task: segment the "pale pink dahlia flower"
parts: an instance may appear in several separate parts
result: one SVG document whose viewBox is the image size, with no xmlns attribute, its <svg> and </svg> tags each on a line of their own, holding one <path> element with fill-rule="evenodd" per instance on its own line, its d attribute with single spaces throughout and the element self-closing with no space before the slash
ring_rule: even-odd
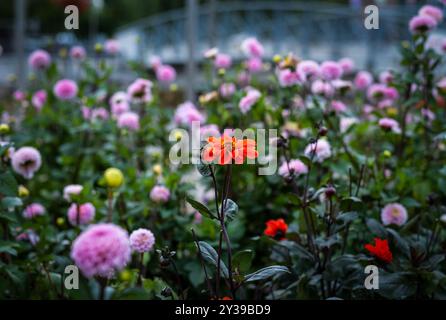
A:
<svg viewBox="0 0 446 320">
<path fill-rule="evenodd" d="M 191 126 L 193 122 L 197 122 L 202 123 L 205 121 L 205 117 L 196 107 L 192 102 L 188 101 L 186 101 L 178 106 L 174 116 L 174 120 L 177 125 Z"/>
<path fill-rule="evenodd" d="M 365 71 L 362 71 L 358 72 L 354 80 L 354 84 L 357 89 L 362 90 L 366 89 L 367 87 L 371 85 L 373 81 L 373 77 L 372 76 L 369 72 Z"/>
<path fill-rule="evenodd" d="M 70 55 L 73 59 L 78 60 L 84 60 L 86 57 L 86 51 L 84 47 L 80 46 L 73 46 L 70 50 Z"/>
<path fill-rule="evenodd" d="M 122 270 L 130 260 L 131 254 L 131 250 L 127 232 L 119 226 L 112 224 L 97 224 L 91 226 L 77 237 L 73 243 L 71 253 L 71 257 L 86 277 L 90 278 L 96 276 L 107 278 L 112 278 L 116 271 Z"/>
<path fill-rule="evenodd" d="M 408 218 L 407 210 L 400 204 L 396 203 L 392 203 L 387 205 L 382 209 L 381 214 L 381 219 L 384 225 L 388 225 L 393 224 L 400 226 L 406 223 Z"/>
<path fill-rule="evenodd" d="M 70 224 L 74 226 L 78 224 L 78 220 L 80 225 L 84 225 L 88 224 L 94 219 L 95 215 L 95 208 L 92 203 L 77 204 L 73 203 L 69 208 L 67 214 Z"/>
<path fill-rule="evenodd" d="M 379 120 L 378 125 L 383 129 L 387 131 L 392 131 L 396 133 L 400 133 L 401 131 L 399 125 L 397 121 L 391 118 L 383 118 Z"/>
<path fill-rule="evenodd" d="M 117 120 L 117 125 L 118 127 L 123 129 L 127 129 L 131 131 L 136 131 L 140 128 L 139 119 L 139 115 L 133 112 L 126 112 L 119 115 L 119 116 Z"/>
<path fill-rule="evenodd" d="M 120 49 L 120 45 L 118 41 L 114 39 L 110 39 L 106 41 L 104 46 L 106 53 L 110 54 L 111 55 L 115 55 L 119 53 Z"/>
<path fill-rule="evenodd" d="M 280 166 L 278 170 L 278 174 L 283 177 L 288 178 L 299 175 L 304 174 L 308 172 L 308 169 L 306 165 L 301 161 L 297 159 L 294 159 L 289 161 L 289 163 L 285 162 Z"/>
<path fill-rule="evenodd" d="M 170 193 L 169 189 L 164 186 L 158 185 L 153 187 L 150 193 L 150 199 L 155 202 L 158 203 L 163 203 L 168 201 L 170 197 Z"/>
<path fill-rule="evenodd" d="M 353 71 L 355 66 L 354 62 L 351 58 L 345 57 L 338 61 L 338 63 L 341 67 L 343 71 L 343 73 L 347 74 L 352 72 Z"/>
<path fill-rule="evenodd" d="M 45 90 L 38 90 L 33 94 L 31 102 L 32 102 L 32 104 L 37 111 L 40 111 L 45 103 L 46 103 L 47 98 L 47 94 Z"/>
<path fill-rule="evenodd" d="M 300 82 L 301 79 L 298 73 L 298 72 L 290 70 L 291 69 L 286 69 L 282 70 L 278 70 L 278 77 L 279 83 L 281 87 L 289 87 L 294 85 Z"/>
<path fill-rule="evenodd" d="M 129 111 L 130 109 L 127 93 L 123 92 L 124 91 L 120 91 L 113 94 L 110 99 L 109 102 L 111 109 L 111 111 L 114 116 L 118 116 L 123 113 Z"/>
<path fill-rule="evenodd" d="M 63 79 L 56 82 L 56 83 L 53 89 L 53 91 L 56 97 L 61 100 L 68 100 L 72 99 L 76 96 L 78 91 L 78 87 L 75 81 L 68 79 Z"/>
<path fill-rule="evenodd" d="M 330 157 L 331 157 L 331 147 L 327 140 L 325 139 L 319 139 L 317 142 L 309 144 L 306 148 L 304 152 L 306 156 L 310 158 L 314 155 L 314 159 L 318 162 L 322 162 L 326 159 Z"/>
<path fill-rule="evenodd" d="M 440 8 L 430 5 L 424 5 L 423 8 L 422 6 L 418 12 L 418 14 L 421 16 L 428 16 L 434 19 L 439 23 L 442 21 L 443 17 L 443 12 Z"/>
<path fill-rule="evenodd" d="M 44 50 L 39 49 L 31 53 L 28 59 L 28 63 L 31 68 L 35 70 L 47 69 L 51 63 L 51 58 L 48 52 Z"/>
<path fill-rule="evenodd" d="M 26 219 L 31 219 L 35 217 L 44 215 L 45 211 L 45 209 L 42 204 L 36 203 L 32 203 L 25 208 L 23 212 L 23 217 Z"/>
<path fill-rule="evenodd" d="M 153 99 L 151 90 L 153 85 L 151 81 L 146 79 L 139 78 L 134 81 L 134 82 L 130 84 L 127 90 L 128 97 L 133 101 L 138 103 L 141 102 L 149 102 Z"/>
<path fill-rule="evenodd" d="M 76 184 L 71 184 L 73 185 L 68 185 L 64 187 L 63 192 L 63 196 L 65 200 L 69 202 L 73 200 L 72 199 L 71 197 L 74 195 L 79 195 L 82 191 L 84 186 Z"/>
<path fill-rule="evenodd" d="M 246 62 L 246 68 L 247 68 L 249 72 L 254 73 L 260 72 L 262 70 L 263 66 L 262 60 L 260 58 L 256 57 L 250 57 Z"/>
<path fill-rule="evenodd" d="M 343 73 L 343 71 L 339 63 L 332 61 L 326 61 L 322 63 L 320 68 L 322 77 L 326 80 L 333 80 L 337 79 L 341 77 Z"/>
<path fill-rule="evenodd" d="M 220 95 L 225 98 L 231 97 L 234 93 L 236 91 L 236 87 L 234 83 L 224 83 L 220 85 L 219 91 Z"/>
<path fill-rule="evenodd" d="M 231 57 L 229 55 L 222 53 L 218 53 L 220 54 L 217 54 L 214 61 L 214 65 L 215 67 L 221 69 L 219 68 L 227 69 L 231 67 L 232 61 Z"/>
<path fill-rule="evenodd" d="M 246 95 L 241 99 L 239 103 L 239 107 L 242 113 L 244 114 L 248 112 L 256 102 L 260 99 L 261 95 L 261 94 L 258 90 L 251 88 L 250 87 L 247 91 Z"/>
<path fill-rule="evenodd" d="M 32 147 L 22 147 L 15 151 L 11 158 L 12 168 L 13 166 L 14 171 L 21 175 L 27 179 L 31 179 L 36 171 L 40 168 L 41 164 L 41 156 L 38 150 Z"/>
<path fill-rule="evenodd" d="M 256 38 L 252 37 L 245 39 L 242 43 L 241 47 L 244 54 L 250 57 L 260 57 L 264 54 L 264 49 L 262 45 Z"/>
<path fill-rule="evenodd" d="M 297 70 L 298 74 L 303 76 L 306 79 L 314 79 L 318 77 L 320 73 L 320 67 L 318 63 L 314 61 L 310 60 L 302 60 L 297 66 Z"/>
<path fill-rule="evenodd" d="M 152 232 L 151 231 L 146 229 L 141 228 L 132 232 L 130 236 L 130 245 L 132 250 L 139 253 L 143 253 L 146 252 L 151 251 L 155 243 L 155 238 Z"/>
</svg>

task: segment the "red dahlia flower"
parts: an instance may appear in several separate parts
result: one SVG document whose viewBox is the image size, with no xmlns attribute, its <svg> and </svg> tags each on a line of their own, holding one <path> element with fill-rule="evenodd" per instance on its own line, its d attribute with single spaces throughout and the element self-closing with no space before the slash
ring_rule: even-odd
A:
<svg viewBox="0 0 446 320">
<path fill-rule="evenodd" d="M 364 246 L 366 250 L 368 250 L 370 254 L 383 261 L 387 263 L 391 263 L 393 259 L 392 253 L 389 248 L 388 241 L 385 239 L 383 240 L 379 238 L 374 238 L 375 244 L 376 245 L 368 244 Z"/>
<path fill-rule="evenodd" d="M 210 137 L 207 139 L 208 143 L 203 149 L 202 158 L 205 162 L 210 163 L 215 162 L 220 165 L 233 164 L 231 163 L 242 164 L 246 158 L 250 159 L 254 159 L 258 157 L 258 152 L 256 149 L 256 142 L 251 139 L 238 140 L 234 137 L 224 136 L 222 137 Z"/>
<path fill-rule="evenodd" d="M 272 219 L 266 222 L 266 228 L 263 233 L 267 236 L 269 236 L 278 240 L 282 240 L 285 239 L 285 235 L 287 231 L 288 227 L 288 226 L 283 219 L 272 220 Z"/>
</svg>

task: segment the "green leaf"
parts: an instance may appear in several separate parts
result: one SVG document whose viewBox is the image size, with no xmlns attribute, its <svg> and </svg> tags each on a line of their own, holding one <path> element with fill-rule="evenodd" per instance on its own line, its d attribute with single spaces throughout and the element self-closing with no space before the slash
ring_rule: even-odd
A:
<svg viewBox="0 0 446 320">
<path fill-rule="evenodd" d="M 348 197 L 341 200 L 341 202 L 340 207 L 342 211 L 360 211 L 362 208 L 363 204 L 362 200 L 356 197 Z"/>
<path fill-rule="evenodd" d="M 255 281 L 264 280 L 283 273 L 290 273 L 290 272 L 287 267 L 283 266 L 275 265 L 277 266 L 271 266 L 263 268 L 258 270 L 253 273 L 246 275 L 244 281 L 247 282 L 251 282 Z"/>
<path fill-rule="evenodd" d="M 10 196 L 12 197 L 17 195 L 18 190 L 18 186 L 13 174 L 9 171 L 6 172 L 0 174 L 0 193 L 4 196 Z"/>
<path fill-rule="evenodd" d="M 0 241 L 0 253 L 7 253 L 11 255 L 16 256 L 17 255 L 17 251 L 14 248 L 18 246 L 17 244 L 12 242 L 6 241 Z"/>
<path fill-rule="evenodd" d="M 385 238 L 387 234 L 386 230 L 377 220 L 373 219 L 367 219 L 366 223 L 371 233 L 375 236 L 382 237 L 380 238 Z"/>
<path fill-rule="evenodd" d="M 213 265 L 217 268 L 218 258 L 218 254 L 214 248 L 210 245 L 204 241 L 200 241 L 198 242 L 200 251 L 202 256 L 205 261 Z M 226 266 L 222 260 L 220 260 L 220 266 L 221 274 L 227 279 L 229 275 L 228 270 Z"/>
<path fill-rule="evenodd" d="M 238 206 L 234 201 L 230 199 L 226 199 L 224 205 L 225 203 L 224 211 L 224 215 L 229 221 L 233 220 L 238 212 Z"/>
<path fill-rule="evenodd" d="M 254 256 L 254 252 L 252 250 L 246 249 L 248 250 L 243 250 L 238 252 L 234 254 L 232 261 L 233 264 L 235 268 L 238 268 L 243 274 L 243 272 L 247 272 L 251 266 L 252 261 Z"/>
<path fill-rule="evenodd" d="M 199 202 L 188 197 L 187 196 L 186 200 L 189 204 L 201 214 L 209 218 L 213 219 L 217 219 L 217 217 L 213 215 L 209 208 L 205 205 Z"/>
</svg>

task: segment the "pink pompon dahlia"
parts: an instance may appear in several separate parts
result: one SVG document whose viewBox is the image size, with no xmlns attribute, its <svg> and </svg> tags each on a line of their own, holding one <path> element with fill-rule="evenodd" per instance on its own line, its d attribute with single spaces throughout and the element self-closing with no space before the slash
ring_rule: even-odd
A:
<svg viewBox="0 0 446 320">
<path fill-rule="evenodd" d="M 326 61 L 322 63 L 320 68 L 322 77 L 326 80 L 333 80 L 337 79 L 341 77 L 343 73 L 343 70 L 339 63 L 332 61 Z"/>
<path fill-rule="evenodd" d="M 246 95 L 241 99 L 239 103 L 239 107 L 242 113 L 245 114 L 249 111 L 256 102 L 260 99 L 261 95 L 260 91 L 256 89 L 252 88 L 248 88 Z"/>
<path fill-rule="evenodd" d="M 231 67 L 232 61 L 231 57 L 229 55 L 222 53 L 218 53 L 215 58 L 214 62 L 214 66 L 219 69 L 221 68 L 223 69 L 227 69 Z"/>
<path fill-rule="evenodd" d="M 443 19 L 443 12 L 440 8 L 430 5 L 424 5 L 423 8 L 422 6 L 418 12 L 418 14 L 421 16 L 428 16 L 436 20 L 437 23 L 440 23 Z"/>
<path fill-rule="evenodd" d="M 164 186 L 158 185 L 153 187 L 150 193 L 150 199 L 155 202 L 158 203 L 164 203 L 168 201 L 170 197 L 170 193 L 169 189 Z"/>
<path fill-rule="evenodd" d="M 130 109 L 127 93 L 120 91 L 113 94 L 110 99 L 109 102 L 111 109 L 112 114 L 116 117 L 125 112 L 129 111 Z"/>
<path fill-rule="evenodd" d="M 158 81 L 162 83 L 168 84 L 176 80 L 176 72 L 174 68 L 172 66 L 168 65 L 161 65 L 157 67 L 156 72 L 156 76 Z"/>
<path fill-rule="evenodd" d="M 78 225 L 78 222 L 80 225 L 84 225 L 88 224 L 94 219 L 95 215 L 95 208 L 93 204 L 86 202 L 88 203 L 81 204 L 77 204 L 73 203 L 69 208 L 67 214 L 70 224 L 74 226 Z"/>
<path fill-rule="evenodd" d="M 234 83 L 222 83 L 220 86 L 219 91 L 220 95 L 225 98 L 231 97 L 235 92 L 236 91 L 236 87 Z"/>
<path fill-rule="evenodd" d="M 47 98 L 47 94 L 45 90 L 39 90 L 35 92 L 32 97 L 32 104 L 37 111 L 40 111 L 46 102 Z"/>
<path fill-rule="evenodd" d="M 289 163 L 285 162 L 279 167 L 278 172 L 279 175 L 285 178 L 290 178 L 294 176 L 296 176 L 307 173 L 308 172 L 308 168 L 307 167 L 303 162 L 298 159 L 294 159 L 287 162 Z"/>
<path fill-rule="evenodd" d="M 139 228 L 131 233 L 130 238 L 130 245 L 132 250 L 139 253 L 142 253 L 151 251 L 155 243 L 155 238 L 153 234 L 150 230 Z"/>
<path fill-rule="evenodd" d="M 309 144 L 306 148 L 304 152 L 306 156 L 310 158 L 313 157 L 318 162 L 323 162 L 323 161 L 331 156 L 331 147 L 329 143 L 326 139 L 319 139 L 317 142 Z"/>
<path fill-rule="evenodd" d="M 186 101 L 178 106 L 174 116 L 174 120 L 177 125 L 182 125 L 190 127 L 190 125 L 191 127 L 193 122 L 204 123 L 206 119 L 206 118 L 196 107 L 192 102 L 188 101 Z"/>
<path fill-rule="evenodd" d="M 359 90 L 364 90 L 371 85 L 373 81 L 373 77 L 372 76 L 369 72 L 365 71 L 361 71 L 356 74 L 354 81 L 354 83 L 355 87 Z"/>
<path fill-rule="evenodd" d="M 84 60 L 86 57 L 86 51 L 84 47 L 80 46 L 73 46 L 70 50 L 70 54 L 71 58 L 72 58 L 76 60 Z"/>
<path fill-rule="evenodd" d="M 38 150 L 32 147 L 22 147 L 13 153 L 11 160 L 13 170 L 27 179 L 31 179 L 36 171 L 40 168 L 41 164 L 41 156 Z"/>
<path fill-rule="evenodd" d="M 120 49 L 120 45 L 118 41 L 114 39 L 110 39 L 106 41 L 104 46 L 106 53 L 110 54 L 111 55 L 115 55 L 119 53 Z"/>
<path fill-rule="evenodd" d="M 250 57 L 246 62 L 246 67 L 250 73 L 256 73 L 261 71 L 263 67 L 263 63 L 261 59 L 257 57 Z"/>
<path fill-rule="evenodd" d="M 75 81 L 68 79 L 63 79 L 56 82 L 56 83 L 53 89 L 53 91 L 56 97 L 61 100 L 70 100 L 74 98 L 77 94 L 78 90 L 78 87 Z"/>
<path fill-rule="evenodd" d="M 90 278 L 96 276 L 107 278 L 112 278 L 116 271 L 120 271 L 127 265 L 130 260 L 131 254 L 131 250 L 128 235 L 126 231 L 117 225 L 104 223 L 93 225 L 79 235 L 72 244 L 71 257 L 86 277 Z"/>
<path fill-rule="evenodd" d="M 423 16 L 419 15 L 414 17 L 409 21 L 409 28 L 410 32 L 414 34 L 417 33 L 422 33 L 427 32 L 433 29 L 437 26 L 437 20 L 430 16 L 424 15 Z"/>
<path fill-rule="evenodd" d="M 31 53 L 28 59 L 28 63 L 31 68 L 35 70 L 43 70 L 48 68 L 51 63 L 51 57 L 49 53 L 47 51 L 39 49 Z"/>
<path fill-rule="evenodd" d="M 44 215 L 45 211 L 45 209 L 42 204 L 36 203 L 32 203 L 25 208 L 23 212 L 23 217 L 26 219 L 31 219 L 35 217 Z"/>
<path fill-rule="evenodd" d="M 384 225 L 389 225 L 394 224 L 400 226 L 406 223 L 408 218 L 407 209 L 406 211 L 405 207 L 400 204 L 396 203 L 392 203 L 387 205 L 382 209 L 381 214 L 381 219 Z"/>
<path fill-rule="evenodd" d="M 134 81 L 134 82 L 130 84 L 127 90 L 128 97 L 133 101 L 138 103 L 145 102 L 150 102 L 153 98 L 151 89 L 153 85 L 151 81 L 146 79 L 139 78 Z"/>
<path fill-rule="evenodd" d="M 133 112 L 128 111 L 130 112 L 125 112 L 120 115 L 119 116 L 117 120 L 117 125 L 118 127 L 123 129 L 127 129 L 131 131 L 136 131 L 140 128 L 139 119 L 139 115 Z"/>
<path fill-rule="evenodd" d="M 242 50 L 246 56 L 251 57 L 260 57 L 264 54 L 264 49 L 262 45 L 256 38 L 252 37 L 245 39 L 242 43 L 241 48 L 242 46 Z"/>
<path fill-rule="evenodd" d="M 395 120 L 391 118 L 383 118 L 379 120 L 378 124 L 383 130 L 387 131 L 391 131 L 395 133 L 400 133 L 401 131 L 399 125 L 399 123 Z"/>
<path fill-rule="evenodd" d="M 79 195 L 82 191 L 84 186 L 76 184 L 71 184 L 73 185 L 68 185 L 64 187 L 63 192 L 63 196 L 65 200 L 69 202 L 72 201 L 72 196 Z"/>
<path fill-rule="evenodd" d="M 318 63 L 314 61 L 310 60 L 304 60 L 300 62 L 299 62 L 297 66 L 297 70 L 298 74 L 302 76 L 306 79 L 311 79 L 313 80 L 319 76 L 320 72 L 320 67 Z"/>
<path fill-rule="evenodd" d="M 279 83 L 281 87 L 289 87 L 294 85 L 300 82 L 301 79 L 298 73 L 289 69 L 278 70 L 278 77 Z"/>
</svg>

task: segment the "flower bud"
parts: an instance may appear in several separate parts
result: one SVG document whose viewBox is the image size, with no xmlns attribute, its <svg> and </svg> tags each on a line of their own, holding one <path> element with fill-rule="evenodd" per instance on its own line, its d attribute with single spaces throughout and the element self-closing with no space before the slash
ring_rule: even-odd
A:
<svg viewBox="0 0 446 320">
<path fill-rule="evenodd" d="M 319 135 L 322 136 L 326 136 L 328 132 L 328 129 L 326 127 L 322 126 L 319 128 Z"/>
<path fill-rule="evenodd" d="M 6 134 L 10 132 L 10 128 L 8 124 L 3 123 L 1 124 L 0 125 L 0 134 Z"/>
<path fill-rule="evenodd" d="M 115 188 L 116 188 L 122 185 L 124 178 L 122 173 L 119 169 L 115 168 L 110 168 L 105 171 L 104 175 L 105 181 L 108 187 Z"/>
<path fill-rule="evenodd" d="M 21 184 L 18 188 L 18 193 L 19 197 L 25 197 L 29 196 L 29 190 L 25 187 L 22 185 Z"/>
<path fill-rule="evenodd" d="M 330 186 L 325 189 L 325 194 L 327 198 L 329 198 L 333 197 L 336 193 L 336 189 L 334 187 Z"/>
<path fill-rule="evenodd" d="M 157 175 L 161 175 L 162 171 L 162 166 L 159 164 L 155 164 L 152 169 L 153 173 Z"/>
</svg>

